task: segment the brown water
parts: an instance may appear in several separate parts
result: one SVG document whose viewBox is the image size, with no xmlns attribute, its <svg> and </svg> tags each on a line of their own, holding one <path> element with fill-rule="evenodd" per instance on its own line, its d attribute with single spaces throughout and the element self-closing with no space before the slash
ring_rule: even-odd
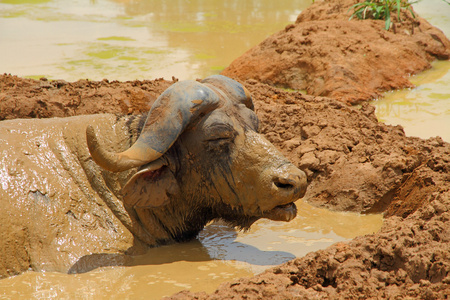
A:
<svg viewBox="0 0 450 300">
<path fill-rule="evenodd" d="M 22 76 L 46 77 L 73 81 L 83 78 L 98 80 L 105 78 L 119 80 L 150 79 L 164 77 L 169 79 L 173 76 L 183 79 L 202 78 L 219 72 L 241 54 L 287 24 L 294 21 L 301 10 L 310 4 L 311 0 L 284 0 L 280 1 L 264 0 L 232 0 L 228 1 L 214 0 L 169 1 L 155 0 L 146 1 L 68 0 L 0 0 L 0 71 Z"/>
<path fill-rule="evenodd" d="M 442 137 L 445 141 L 450 142 L 450 61 L 435 61 L 432 65 L 432 69 L 423 72 L 411 78 L 411 82 L 417 86 L 416 88 L 396 91 L 385 93 L 383 98 L 378 100 L 373 103 L 376 107 L 376 114 L 380 121 L 394 125 L 400 124 L 404 127 L 406 135 L 413 136 L 417 136 L 423 138 L 438 136 Z"/>
<path fill-rule="evenodd" d="M 120 80 L 147 79 L 176 76 L 181 79 L 203 77 L 218 73 L 234 59 L 268 36 L 294 21 L 301 10 L 310 5 L 311 0 L 247 0 L 138 1 L 76 0 L 0 0 L 0 72 L 29 77 L 45 77 L 73 81 L 82 78 Z M 353 237 L 377 231 L 383 222 L 381 216 L 331 212 L 298 202 L 299 216 L 290 223 L 282 223 L 265 220 L 258 221 L 249 232 L 236 232 L 220 224 L 211 224 L 192 242 L 153 249 L 143 256 L 134 258 L 129 266 L 103 268 L 83 274 L 37 273 L 32 272 L 0 281 L 0 299 L 54 299 L 77 298 L 89 299 L 108 298 L 156 299 L 183 289 L 213 291 L 221 282 L 244 276 L 250 276 L 274 265 Z M 429 128 L 424 137 L 439 134 L 445 136 L 449 118 L 449 96 L 450 92 L 449 65 L 437 63 L 422 82 L 418 76 L 419 88 L 376 102 L 378 116 L 389 124 L 405 123 L 405 119 L 411 120 L 412 125 L 419 124 L 418 129 L 406 127 L 407 134 L 423 136 L 419 129 Z M 440 0 L 423 0 L 415 10 L 449 34 L 450 15 L 447 4 Z M 422 102 L 415 102 L 418 97 L 411 94 L 423 89 L 429 89 Z M 427 122 L 440 115 L 438 123 Z"/>
<path fill-rule="evenodd" d="M 246 0 L 221 1 L 217 0 L 168 1 L 158 0 L 142 1 L 120 0 L 0 0 L 0 72 L 34 78 L 45 77 L 73 81 L 83 78 L 98 80 L 105 78 L 117 80 L 150 79 L 164 77 L 169 79 L 173 76 L 183 79 L 201 78 L 218 73 L 233 60 L 271 34 L 280 30 L 287 24 L 295 20 L 300 11 L 311 4 L 312 0 Z M 450 142 L 449 122 L 450 118 L 450 67 L 449 63 L 437 64 L 423 77 L 413 79 L 418 89 L 389 93 L 381 100 L 375 103 L 380 120 L 389 124 L 402 124 L 407 134 L 424 138 L 438 135 Z M 441 0 L 424 0 L 414 5 L 416 11 L 450 36 L 450 6 Z"/>
<path fill-rule="evenodd" d="M 48 272 L 44 273 L 29 272 L 22 275 L 0 280 L 0 298 L 10 299 L 71 299 L 75 298 L 94 299 L 158 299 L 165 295 L 170 295 L 180 290 L 205 291 L 212 292 L 221 283 L 232 279 L 256 274 L 271 266 L 285 262 L 295 257 L 300 257 L 309 252 L 324 248 L 338 241 L 343 241 L 361 235 L 378 231 L 382 223 L 382 215 L 362 215 L 351 213 L 339 213 L 313 207 L 298 200 L 299 215 L 291 222 L 285 223 L 261 220 L 254 225 L 249 232 L 237 232 L 224 225 L 216 223 L 208 225 L 200 234 L 197 240 L 186 243 L 152 249 L 142 256 L 135 257 L 128 266 L 102 268 L 87 273 L 72 275 Z"/>
<path fill-rule="evenodd" d="M 373 103 L 376 107 L 376 113 L 379 120 L 388 124 L 396 125 L 399 124 L 403 126 L 407 135 L 425 138 L 437 136 L 441 136 L 445 141 L 450 142 L 450 61 L 437 61 L 432 64 L 432 69 L 419 74 L 411 78 L 411 82 L 417 86 L 415 89 L 408 89 L 386 93 L 383 98 L 378 100 Z M 450 35 L 450 5 L 441 0 L 424 0 L 414 5 L 414 9 L 423 17 L 440 29 L 449 37 Z"/>
</svg>

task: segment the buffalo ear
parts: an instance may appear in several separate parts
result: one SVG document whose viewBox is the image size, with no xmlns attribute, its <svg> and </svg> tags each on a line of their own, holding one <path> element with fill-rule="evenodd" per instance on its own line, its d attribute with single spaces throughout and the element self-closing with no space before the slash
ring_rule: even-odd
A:
<svg viewBox="0 0 450 300">
<path fill-rule="evenodd" d="M 137 208 L 153 208 L 168 204 L 170 200 L 169 195 L 177 194 L 179 191 L 179 187 L 174 175 L 170 170 L 161 160 L 158 160 L 140 167 L 138 172 L 131 177 L 122 190 L 124 204 L 130 207 Z"/>
</svg>

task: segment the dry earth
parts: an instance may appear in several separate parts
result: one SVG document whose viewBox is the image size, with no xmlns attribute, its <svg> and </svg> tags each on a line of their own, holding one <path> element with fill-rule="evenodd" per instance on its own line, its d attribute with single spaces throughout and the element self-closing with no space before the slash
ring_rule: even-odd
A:
<svg viewBox="0 0 450 300">
<path fill-rule="evenodd" d="M 148 111 L 160 93 L 174 83 L 175 77 L 170 82 L 160 78 L 152 81 L 121 82 L 104 80 L 97 82 L 82 80 L 72 83 L 61 80 L 49 81 L 43 77 L 40 81 L 3 74 L 0 81 L 0 120 L 20 118 L 36 118 L 63 117 L 86 114 L 105 113 L 129 114 L 144 111 Z"/>
<path fill-rule="evenodd" d="M 429 24 L 419 18 L 420 25 L 406 34 L 409 25 L 396 24 L 396 33 L 381 31 L 390 43 L 397 43 L 397 36 L 437 35 L 425 45 L 414 41 L 421 48 L 416 70 L 409 67 L 389 76 L 382 69 L 374 73 L 371 61 L 356 61 L 359 52 L 350 50 L 364 48 L 364 30 L 359 36 L 360 41 L 346 51 L 345 61 L 354 62 L 344 66 L 342 60 L 325 60 L 328 70 L 344 70 L 341 79 L 335 72 L 328 93 L 321 92 L 328 77 L 309 71 L 311 92 L 317 95 L 328 95 L 339 99 L 305 95 L 276 88 L 259 81 L 283 85 L 260 78 L 246 79 L 244 83 L 253 96 L 257 113 L 261 121 L 261 131 L 295 164 L 307 173 L 310 184 L 305 199 L 315 205 L 336 210 L 363 212 L 385 212 L 386 219 L 383 228 L 377 233 L 356 238 L 348 243 L 340 243 L 271 269 L 259 275 L 223 284 L 214 294 L 182 292 L 171 297 L 175 299 L 292 299 L 313 298 L 334 299 L 339 298 L 448 299 L 450 292 L 450 153 L 450 145 L 438 137 L 425 140 L 406 136 L 400 126 L 389 126 L 377 121 L 373 106 L 364 103 L 360 108 L 347 106 L 340 101 L 355 102 L 376 96 L 382 89 L 409 86 L 407 75 L 429 67 L 428 63 L 433 57 L 448 58 L 449 46 L 447 38 L 420 27 Z M 66 116 L 107 112 L 126 114 L 145 112 L 160 93 L 174 82 L 165 80 L 122 82 L 95 82 L 83 80 L 72 82 L 25 79 L 3 74 L 0 78 L 0 119 Z M 356 24 L 360 27 L 366 22 L 374 29 L 383 27 L 383 21 L 345 21 L 338 13 L 347 13 L 340 0 L 315 4 L 299 16 L 297 23 L 279 34 L 294 33 L 297 26 L 305 26 L 307 19 L 317 29 L 302 37 L 307 38 L 336 27 L 333 23 L 327 28 L 319 24 L 330 13 L 336 22 Z M 320 64 L 322 53 L 310 53 L 306 58 L 310 64 Z M 412 56 L 399 56 L 397 66 L 407 65 L 416 58 Z M 371 46 L 367 53 L 376 57 L 381 48 Z M 366 82 L 366 78 L 373 78 L 374 87 Z M 361 75 L 360 69 L 373 70 Z M 286 37 L 283 48 L 290 46 Z M 338 49 L 343 50 L 334 44 L 329 50 Z M 315 86 L 318 77 L 322 83 Z"/>
</svg>

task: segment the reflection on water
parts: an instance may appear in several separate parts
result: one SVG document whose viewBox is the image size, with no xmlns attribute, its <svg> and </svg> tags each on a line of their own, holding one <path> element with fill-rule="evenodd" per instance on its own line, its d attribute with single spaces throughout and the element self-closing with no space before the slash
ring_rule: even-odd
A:
<svg viewBox="0 0 450 300">
<path fill-rule="evenodd" d="M 301 201 L 297 201 L 299 214 L 293 221 L 286 223 L 260 220 L 247 232 L 237 232 L 220 223 L 213 223 L 206 227 L 195 241 L 150 249 L 145 255 L 116 259 L 117 266 L 99 268 L 86 273 L 72 275 L 48 272 L 44 273 L 29 272 L 19 276 L 0 280 L 0 297 L 15 298 L 56 298 L 121 299 L 127 297 L 131 299 L 157 299 L 184 289 L 212 292 L 220 283 L 241 277 L 254 275 L 273 265 L 285 262 L 295 257 L 300 257 L 309 252 L 324 248 L 336 242 L 350 239 L 356 236 L 377 232 L 382 224 L 382 215 L 362 215 L 351 213 L 339 213 L 313 207 Z M 97 259 L 96 254 L 91 257 Z M 105 259 L 105 266 L 109 261 Z"/>
<path fill-rule="evenodd" d="M 437 61 L 432 64 L 432 69 L 412 77 L 411 80 L 417 87 L 413 89 L 400 90 L 386 93 L 383 98 L 378 100 L 373 103 L 376 107 L 376 113 L 379 120 L 386 123 L 395 125 L 400 124 L 404 127 L 406 134 L 410 136 L 417 136 L 423 138 L 427 138 L 437 136 L 441 136 L 445 141 L 450 142 L 450 61 Z"/>
</svg>

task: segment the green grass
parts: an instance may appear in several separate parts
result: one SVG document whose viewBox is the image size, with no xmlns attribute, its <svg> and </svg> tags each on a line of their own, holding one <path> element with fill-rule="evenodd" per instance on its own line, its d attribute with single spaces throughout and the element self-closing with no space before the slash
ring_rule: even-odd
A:
<svg viewBox="0 0 450 300">
<path fill-rule="evenodd" d="M 350 8 L 350 10 L 353 9 L 353 13 L 350 18 L 351 19 L 356 16 L 359 19 L 385 19 L 385 29 L 389 30 L 391 23 L 391 15 L 396 12 L 398 20 L 401 21 L 400 13 L 402 10 L 406 10 L 410 12 L 415 19 L 414 11 L 411 9 L 411 5 L 416 3 L 421 0 L 412 1 L 406 0 L 368 0 L 361 3 L 357 3 Z"/>
</svg>

